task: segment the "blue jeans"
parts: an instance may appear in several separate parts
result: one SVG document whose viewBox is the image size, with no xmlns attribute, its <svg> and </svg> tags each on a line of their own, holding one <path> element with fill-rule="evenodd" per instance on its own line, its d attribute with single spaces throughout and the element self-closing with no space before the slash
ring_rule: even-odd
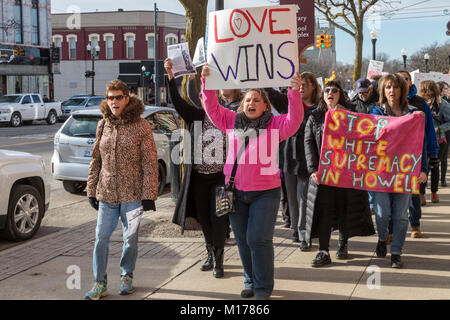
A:
<svg viewBox="0 0 450 320">
<path fill-rule="evenodd" d="M 409 206 L 409 219 L 411 227 L 420 227 L 420 222 L 422 211 L 421 212 L 420 196 L 415 194 L 411 196 L 411 200 Z"/>
<path fill-rule="evenodd" d="M 389 230 L 389 221 L 392 220 L 393 224 L 393 241 L 391 245 L 391 254 L 401 255 L 402 249 L 405 240 L 408 227 L 408 209 L 411 197 L 411 194 L 400 193 L 396 193 L 374 192 L 373 194 L 376 207 L 376 220 L 378 236 L 380 241 L 387 241 Z"/>
<path fill-rule="evenodd" d="M 131 211 L 141 206 L 141 201 L 117 204 L 111 204 L 104 202 L 99 202 L 99 207 L 96 231 L 96 240 L 93 255 L 93 265 L 94 281 L 98 282 L 107 283 L 107 267 L 109 251 L 109 242 L 112 234 L 116 228 L 120 217 L 122 222 L 123 238 L 124 242 L 123 246 L 122 255 L 120 261 L 120 267 L 122 271 L 121 276 L 128 274 L 132 277 L 136 262 L 138 250 L 138 230 L 127 239 L 126 235 L 128 228 L 126 213 Z"/>
<path fill-rule="evenodd" d="M 244 284 L 246 288 L 253 288 L 256 295 L 263 296 L 270 296 L 273 290 L 274 284 L 274 255 L 273 238 L 276 219 L 281 197 L 280 188 L 277 188 L 269 190 L 244 192 L 236 189 L 236 212 L 229 215 L 232 227 L 237 243 L 240 256 L 244 270 Z"/>
</svg>

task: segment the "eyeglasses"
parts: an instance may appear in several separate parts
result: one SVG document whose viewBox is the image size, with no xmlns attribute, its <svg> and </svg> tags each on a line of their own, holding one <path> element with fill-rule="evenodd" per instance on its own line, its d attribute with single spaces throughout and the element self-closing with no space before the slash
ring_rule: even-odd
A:
<svg viewBox="0 0 450 320">
<path fill-rule="evenodd" d="M 331 91 L 333 93 L 338 93 L 339 90 L 336 88 L 325 88 L 324 91 L 325 93 L 329 93 Z"/>
<path fill-rule="evenodd" d="M 120 101 L 125 97 L 128 95 L 118 95 L 116 96 L 107 96 L 106 99 L 110 101 L 113 101 L 115 99 L 118 101 Z"/>
<path fill-rule="evenodd" d="M 409 78 L 407 77 L 402 77 L 403 80 L 408 81 L 409 81 Z"/>
</svg>

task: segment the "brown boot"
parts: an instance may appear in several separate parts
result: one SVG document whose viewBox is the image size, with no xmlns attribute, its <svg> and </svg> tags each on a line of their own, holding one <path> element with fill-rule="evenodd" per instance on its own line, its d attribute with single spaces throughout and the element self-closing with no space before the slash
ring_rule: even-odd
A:
<svg viewBox="0 0 450 320">
<path fill-rule="evenodd" d="M 426 200 L 425 195 L 420 194 L 420 200 L 421 206 L 425 206 L 426 204 Z"/>
<path fill-rule="evenodd" d="M 421 238 L 423 237 L 421 231 L 420 232 L 420 227 L 413 227 L 412 230 L 411 234 L 411 238 Z"/>
<path fill-rule="evenodd" d="M 432 193 L 431 198 L 432 203 L 439 203 L 439 198 L 437 194 L 438 193 Z"/>
<path fill-rule="evenodd" d="M 386 245 L 390 245 L 393 241 L 393 234 L 390 233 L 388 236 L 388 238 L 386 242 Z"/>
</svg>

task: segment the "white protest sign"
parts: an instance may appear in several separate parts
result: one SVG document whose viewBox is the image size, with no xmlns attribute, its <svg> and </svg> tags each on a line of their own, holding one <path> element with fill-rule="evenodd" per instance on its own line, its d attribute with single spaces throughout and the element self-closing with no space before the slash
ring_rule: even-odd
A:
<svg viewBox="0 0 450 320">
<path fill-rule="evenodd" d="M 424 73 L 420 73 L 419 70 L 414 70 L 416 71 L 411 72 L 411 79 L 413 83 L 418 89 L 421 82 L 427 80 L 432 80 L 436 82 L 443 81 L 447 83 L 450 83 L 450 75 L 437 72 Z"/>
<path fill-rule="evenodd" d="M 204 39 L 203 37 L 198 40 L 196 48 L 193 59 L 193 64 L 196 68 L 205 64 L 206 64 L 206 57 L 204 45 Z"/>
<path fill-rule="evenodd" d="M 290 86 L 290 79 L 298 70 L 298 46 L 296 12 L 296 5 L 285 5 L 281 6 L 257 7 L 218 11 L 210 13 L 209 18 L 208 41 L 208 52 L 207 59 L 211 74 L 206 79 L 206 89 L 214 90 L 219 89 L 254 88 L 269 87 L 283 87 Z"/>
<path fill-rule="evenodd" d="M 188 43 L 178 43 L 180 44 L 170 45 L 167 48 L 168 56 L 173 64 L 172 68 L 174 76 L 174 79 L 185 75 L 196 74 L 196 71 L 192 62 L 189 51 Z"/>
<path fill-rule="evenodd" d="M 138 227 L 143 213 L 143 208 L 142 206 L 126 213 L 128 227 L 127 228 L 126 238 L 129 238 L 136 233 Z"/>
<path fill-rule="evenodd" d="M 382 75 L 384 63 L 385 62 L 373 60 L 370 60 L 368 68 L 367 79 L 370 79 L 372 76 L 377 75 Z"/>
</svg>

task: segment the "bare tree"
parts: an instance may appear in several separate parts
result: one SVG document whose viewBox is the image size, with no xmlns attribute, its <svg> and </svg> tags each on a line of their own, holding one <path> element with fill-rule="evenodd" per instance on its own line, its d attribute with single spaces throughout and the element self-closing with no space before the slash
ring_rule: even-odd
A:
<svg viewBox="0 0 450 320">
<path fill-rule="evenodd" d="M 182 4 L 186 11 L 186 27 L 185 38 L 188 43 L 191 56 L 192 57 L 195 51 L 198 40 L 199 39 L 204 36 L 205 32 L 206 24 L 206 19 L 208 0 L 178 0 Z M 187 82 L 187 77 L 184 77 L 182 87 L 182 94 L 183 98 L 187 98 L 186 88 Z M 197 80 L 199 85 L 199 74 L 197 74 Z"/>
<path fill-rule="evenodd" d="M 19 23 L 18 23 L 13 19 L 8 19 L 1 23 L 0 24 L 0 30 L 1 30 L 7 35 L 10 30 L 13 29 L 17 28 L 18 25 L 19 27 Z"/>
<path fill-rule="evenodd" d="M 436 42 L 429 46 L 423 48 L 418 51 L 412 55 L 409 59 L 410 60 L 409 67 L 412 70 L 410 71 L 418 69 L 422 72 L 425 72 L 425 63 L 424 56 L 427 52 L 430 58 L 428 62 L 428 70 L 438 72 L 445 73 L 445 74 L 449 72 L 450 43 L 448 40 L 444 45 L 439 45 Z"/>
<path fill-rule="evenodd" d="M 356 81 L 361 76 L 362 64 L 362 58 L 363 39 L 364 41 L 363 33 L 364 17 L 370 8 L 383 0 L 315 0 L 315 8 L 324 15 L 327 21 L 336 27 L 352 36 L 355 40 L 355 61 L 353 71 L 353 81 Z"/>
</svg>

